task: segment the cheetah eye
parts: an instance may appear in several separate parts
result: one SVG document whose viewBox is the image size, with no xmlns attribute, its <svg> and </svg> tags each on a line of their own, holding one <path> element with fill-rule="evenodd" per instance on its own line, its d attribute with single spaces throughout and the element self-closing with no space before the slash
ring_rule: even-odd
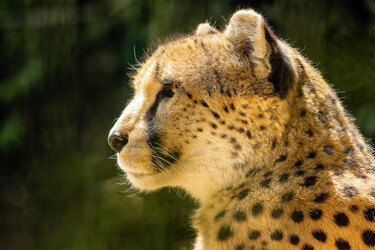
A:
<svg viewBox="0 0 375 250">
<path fill-rule="evenodd" d="M 170 85 L 170 89 L 174 94 L 180 86 L 180 83 L 178 82 L 174 82 L 176 83 L 173 83 Z"/>
<path fill-rule="evenodd" d="M 173 82 L 169 83 L 164 83 L 164 87 L 162 92 L 162 96 L 165 97 L 169 97 L 169 98 L 173 97 L 173 96 L 177 90 L 180 86 L 180 83 L 178 82 Z"/>
</svg>

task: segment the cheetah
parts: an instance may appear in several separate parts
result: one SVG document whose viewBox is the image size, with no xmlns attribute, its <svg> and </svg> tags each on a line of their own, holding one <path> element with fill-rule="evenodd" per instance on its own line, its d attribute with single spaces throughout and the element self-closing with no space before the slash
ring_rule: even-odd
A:
<svg viewBox="0 0 375 250">
<path fill-rule="evenodd" d="M 344 108 L 332 87 L 326 83 L 317 69 L 294 48 L 276 37 L 262 15 L 250 9 L 236 11 L 224 29 L 219 31 L 207 23 L 200 24 L 193 34 L 162 44 L 144 62 L 132 77 L 131 84 L 135 94 L 109 133 L 109 145 L 117 152 L 118 164 L 135 187 L 143 191 L 155 190 L 166 186 L 183 188 L 201 204 L 192 219 L 192 224 L 198 233 L 193 249 L 304 249 L 375 249 L 375 162 L 372 149 L 355 126 L 353 119 Z"/>
</svg>

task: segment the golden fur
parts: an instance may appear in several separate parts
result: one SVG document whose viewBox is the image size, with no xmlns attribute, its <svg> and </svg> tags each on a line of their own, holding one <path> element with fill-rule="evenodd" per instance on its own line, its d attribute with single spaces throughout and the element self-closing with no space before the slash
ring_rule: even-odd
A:
<svg viewBox="0 0 375 250">
<path fill-rule="evenodd" d="M 118 152 L 118 163 L 134 186 L 142 190 L 154 190 L 165 186 L 182 187 L 200 202 L 201 206 L 194 216 L 193 224 L 199 234 L 194 249 L 375 249 L 375 161 L 372 152 L 344 109 L 334 91 L 322 78 L 319 72 L 293 48 L 276 38 L 265 22 L 263 17 L 252 10 L 240 10 L 233 15 L 224 31 L 220 32 L 208 24 L 200 24 L 194 34 L 160 46 L 144 63 L 138 70 L 132 81 L 134 96 L 112 129 L 109 138 L 110 143 Z"/>
</svg>

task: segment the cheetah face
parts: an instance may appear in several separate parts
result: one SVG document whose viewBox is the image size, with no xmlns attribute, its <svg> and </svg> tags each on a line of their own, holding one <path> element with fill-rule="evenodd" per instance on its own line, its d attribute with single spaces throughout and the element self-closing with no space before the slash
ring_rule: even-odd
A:
<svg viewBox="0 0 375 250">
<path fill-rule="evenodd" d="M 293 64 L 284 51 L 281 44 L 258 14 L 251 11 L 239 11 L 232 17 L 227 27 L 222 33 L 207 24 L 201 24 L 193 35 L 162 45 L 144 63 L 138 70 L 132 80 L 134 96 L 117 121 L 109 134 L 109 145 L 118 152 L 118 164 L 127 174 L 128 179 L 137 187 L 144 190 L 151 190 L 166 186 L 181 186 L 201 198 L 226 185 L 247 172 L 249 167 L 261 163 L 256 151 L 271 148 L 274 138 L 269 133 L 282 135 L 284 126 L 288 119 L 286 95 L 296 78 Z M 255 117 L 264 121 L 259 123 Z"/>
</svg>

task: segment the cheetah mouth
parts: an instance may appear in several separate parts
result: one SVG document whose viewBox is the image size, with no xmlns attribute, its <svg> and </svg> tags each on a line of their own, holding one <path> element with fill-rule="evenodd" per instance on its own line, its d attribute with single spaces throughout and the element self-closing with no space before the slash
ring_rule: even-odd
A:
<svg viewBox="0 0 375 250">
<path fill-rule="evenodd" d="M 157 172 L 162 172 L 164 171 L 174 164 L 178 162 L 180 158 L 180 154 L 177 152 L 170 149 L 162 144 L 161 142 L 158 134 L 155 134 L 149 138 L 148 143 L 150 147 L 152 160 L 151 161 L 152 165 L 155 167 Z"/>
<path fill-rule="evenodd" d="M 127 172 L 127 174 L 132 176 L 133 177 L 138 178 L 142 178 L 156 175 L 160 172 L 152 173 L 141 173 Z"/>
</svg>

